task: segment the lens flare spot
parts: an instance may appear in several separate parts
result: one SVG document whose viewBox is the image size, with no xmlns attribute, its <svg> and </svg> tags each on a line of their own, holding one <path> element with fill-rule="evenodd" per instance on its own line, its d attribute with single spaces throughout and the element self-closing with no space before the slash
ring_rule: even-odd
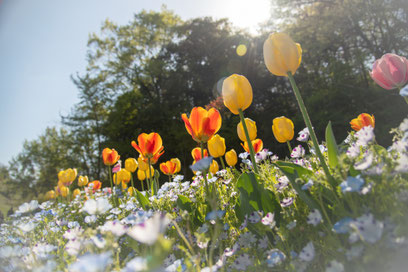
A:
<svg viewBox="0 0 408 272">
<path fill-rule="evenodd" d="M 236 52 L 238 56 L 244 56 L 246 54 L 247 50 L 247 49 L 246 45 L 242 44 L 241 44 L 236 48 Z"/>
</svg>

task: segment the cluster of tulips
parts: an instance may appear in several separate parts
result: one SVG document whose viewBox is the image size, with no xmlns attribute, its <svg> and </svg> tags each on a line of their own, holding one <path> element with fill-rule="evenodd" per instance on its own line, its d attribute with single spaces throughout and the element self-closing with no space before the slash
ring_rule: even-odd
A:
<svg viewBox="0 0 408 272">
<path fill-rule="evenodd" d="M 408 118 L 396 129 L 392 147 L 386 149 L 376 144 L 374 135 L 375 119 L 372 114 L 362 113 L 350 121 L 351 128 L 357 132 L 350 133 L 347 141 L 337 146 L 330 124 L 326 130 L 325 146 L 320 145 L 293 76 L 301 64 L 302 48 L 284 33 L 270 34 L 264 45 L 264 58 L 267 69 L 274 75 L 288 77 L 306 126 L 299 134 L 298 141 L 308 143 L 311 155 L 306 155 L 302 145 L 292 148 L 291 143 L 295 134 L 293 121 L 284 116 L 273 118 L 271 129 L 277 142 L 287 145 L 292 157 L 284 162 L 265 154 L 264 143 L 258 136 L 256 122 L 244 116 L 244 112 L 252 103 L 253 96 L 251 84 L 244 75 L 233 74 L 224 80 L 222 88 L 223 103 L 232 113 L 241 117 L 237 127 L 237 135 L 245 152 L 241 172 L 236 167 L 239 157 L 234 149 L 227 150 L 224 138 L 218 133 L 222 125 L 221 113 L 215 108 L 194 107 L 191 112 L 180 115 L 188 133 L 198 145 L 191 152 L 194 161 L 190 168 L 195 174 L 191 183 L 176 174 L 181 171 L 181 162 L 177 157 L 158 164 L 164 152 L 163 140 L 157 132 L 142 133 L 130 144 L 138 153 L 137 158 L 126 158 L 122 166 L 121 157 L 115 149 L 105 148 L 101 154 L 109 174 L 110 186 L 103 188 L 98 180 L 90 181 L 87 176 L 78 176 L 77 170 L 70 168 L 59 172 L 57 186 L 46 194 L 47 199 L 58 199 L 65 203 L 44 202 L 40 206 L 36 200 L 22 205 L 11 224 L 1 224 L 0 231 L 7 247 L 0 249 L 0 261 L 10 265 L 1 267 L 6 271 L 15 271 L 19 260 L 30 270 L 47 262 L 54 266 L 35 271 L 217 271 L 267 271 L 314 271 L 343 272 L 357 264 L 356 269 L 346 271 L 363 271 L 359 267 L 374 267 L 379 256 L 386 258 L 394 253 L 390 250 L 406 244 L 407 231 L 406 208 L 408 201 Z M 388 90 L 398 89 L 408 104 L 408 60 L 394 54 L 386 54 L 374 64 L 371 76 L 377 84 Z M 159 188 L 159 170 L 170 180 Z M 142 193 L 135 188 L 134 177 L 141 181 Z"/>
<path fill-rule="evenodd" d="M 144 190 L 143 181 L 147 179 L 147 191 L 154 195 L 158 188 L 158 180 L 154 179 L 155 171 L 153 165 L 157 163 L 163 152 L 162 139 L 158 133 L 153 132 L 149 134 L 143 133 L 139 135 L 136 142 L 132 140 L 131 144 L 139 154 L 138 159 L 132 158 L 125 159 L 125 168 L 122 167 L 119 155 L 115 149 L 105 148 L 102 153 L 103 163 L 109 167 L 111 187 L 117 186 L 133 195 L 135 191 L 132 174 L 137 171 L 137 177 L 142 183 L 142 190 Z M 196 143 L 200 146 L 193 149 L 191 153 L 194 160 L 193 166 L 204 158 L 211 157 L 207 164 L 191 168 L 194 172 L 198 170 L 205 171 L 215 174 L 219 169 L 218 162 L 211 158 L 219 158 L 222 166 L 225 170 L 224 156 L 228 166 L 234 167 L 238 161 L 236 150 L 232 149 L 226 153 L 225 139 L 217 134 L 222 124 L 221 116 L 217 109 L 213 108 L 206 110 L 201 107 L 194 107 L 188 117 L 184 112 L 181 117 L 185 124 L 186 129 Z M 302 50 L 300 44 L 294 42 L 286 33 L 275 33 L 270 35 L 264 44 L 264 59 L 267 69 L 274 75 L 287 77 L 292 87 L 313 145 L 324 173 L 330 179 L 330 174 L 324 158 L 318 146 L 318 141 L 302 98 L 293 77 L 301 62 L 302 56 Z M 256 122 L 244 116 L 244 111 L 251 105 L 253 97 L 251 84 L 244 75 L 233 74 L 224 80 L 222 88 L 222 96 L 224 104 L 233 114 L 240 116 L 240 122 L 237 126 L 237 133 L 244 149 L 250 156 L 254 173 L 258 172 L 255 155 L 263 149 L 263 141 L 257 138 L 257 131 Z M 385 55 L 380 59 L 375 61 L 370 75 L 377 84 L 388 90 L 399 88 L 401 94 L 408 103 L 408 85 L 404 87 L 408 80 L 408 62 L 406 58 L 390 53 Z M 291 120 L 283 116 L 273 119 L 272 131 L 278 143 L 287 143 L 290 152 L 293 152 L 290 143 L 294 136 L 294 126 Z M 58 184 L 54 190 L 46 192 L 46 199 L 52 199 L 60 196 L 67 197 L 71 194 L 69 188 L 77 176 L 77 169 L 65 169 L 58 174 Z M 169 180 L 182 169 L 179 158 L 172 158 L 171 160 L 161 163 L 159 167 L 162 173 L 169 176 Z M 351 128 L 357 131 L 366 126 L 375 126 L 374 116 L 367 113 L 363 113 L 350 122 Z M 88 183 L 88 176 L 79 176 L 78 181 L 78 187 L 84 187 L 88 185 L 86 192 L 91 188 L 93 192 L 101 188 L 101 182 L 96 180 Z M 80 194 L 80 189 L 75 189 L 72 193 L 73 198 Z M 127 186 L 130 181 L 132 186 Z M 207 143 L 208 151 L 205 147 Z"/>
</svg>

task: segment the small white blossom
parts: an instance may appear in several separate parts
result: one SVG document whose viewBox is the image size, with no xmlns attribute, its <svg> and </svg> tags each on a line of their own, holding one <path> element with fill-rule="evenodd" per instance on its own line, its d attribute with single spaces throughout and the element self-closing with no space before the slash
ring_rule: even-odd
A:
<svg viewBox="0 0 408 272">
<path fill-rule="evenodd" d="M 312 225 L 315 226 L 322 222 L 322 216 L 319 210 L 315 209 L 309 213 L 309 214 L 307 218 L 307 223 Z"/>
<path fill-rule="evenodd" d="M 312 242 L 309 242 L 301 251 L 299 255 L 299 258 L 304 261 L 309 262 L 313 260 L 315 256 L 315 250 L 314 246 Z"/>
</svg>

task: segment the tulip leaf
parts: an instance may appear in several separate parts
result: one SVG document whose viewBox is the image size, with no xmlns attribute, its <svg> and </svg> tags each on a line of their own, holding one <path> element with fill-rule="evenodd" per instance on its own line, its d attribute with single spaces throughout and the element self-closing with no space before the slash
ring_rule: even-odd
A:
<svg viewBox="0 0 408 272">
<path fill-rule="evenodd" d="M 335 138 L 333 132 L 331 122 L 329 121 L 328 125 L 327 125 L 325 134 L 326 138 L 326 143 L 328 151 L 328 155 L 329 165 L 330 167 L 335 168 L 338 164 L 338 149 Z"/>
<path fill-rule="evenodd" d="M 139 191 L 135 188 L 136 194 L 136 198 L 141 205 L 142 205 L 143 209 L 146 209 L 146 207 L 150 206 L 150 203 L 147 197 L 145 196 Z"/>
<path fill-rule="evenodd" d="M 305 177 L 313 174 L 313 172 L 312 171 L 301 166 L 297 164 L 292 163 L 283 161 L 277 161 L 276 160 L 275 165 L 282 170 L 283 169 L 286 171 L 282 171 L 286 174 L 284 175 L 290 174 L 295 175 L 295 170 L 301 179 L 302 177 L 305 181 L 307 177 Z"/>
<path fill-rule="evenodd" d="M 177 204 L 180 209 L 185 210 L 189 212 L 192 212 L 192 201 L 190 199 L 183 195 L 178 195 Z"/>
<path fill-rule="evenodd" d="M 240 191 L 240 195 L 239 200 L 236 206 L 236 212 L 237 216 L 241 221 L 244 220 L 244 216 L 249 214 L 255 211 L 262 211 L 265 213 L 272 212 L 279 217 L 281 207 L 275 196 L 273 192 L 268 190 L 263 187 L 262 182 L 259 182 L 254 174 L 255 173 L 243 173 L 239 178 L 236 185 L 238 190 Z"/>
</svg>

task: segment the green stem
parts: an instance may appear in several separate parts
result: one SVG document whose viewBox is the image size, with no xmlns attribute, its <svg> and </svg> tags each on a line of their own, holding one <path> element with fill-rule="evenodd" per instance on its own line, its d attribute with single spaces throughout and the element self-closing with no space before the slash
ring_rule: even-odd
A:
<svg viewBox="0 0 408 272">
<path fill-rule="evenodd" d="M 151 188 L 152 194 L 153 195 L 155 194 L 154 190 L 153 181 L 151 173 L 151 160 L 152 159 L 148 158 L 149 172 L 149 180 L 151 184 Z"/>
<path fill-rule="evenodd" d="M 225 167 L 225 165 L 222 155 L 220 158 L 221 164 L 223 169 L 227 169 Z"/>
<path fill-rule="evenodd" d="M 254 170 L 255 173 L 258 174 L 258 171 L 255 159 L 255 154 L 252 142 L 250 139 L 248 131 L 244 117 L 243 112 L 241 109 L 238 109 L 240 118 L 241 120 L 247 141 L 250 153 L 250 155 Z"/>
<path fill-rule="evenodd" d="M 150 189 L 150 183 L 148 182 L 150 182 L 148 178 L 147 179 L 147 175 L 146 171 L 144 171 L 145 177 L 145 178 L 147 185 L 148 192 L 146 193 L 149 193 Z"/>
<path fill-rule="evenodd" d="M 290 155 L 292 152 L 292 150 L 291 145 L 289 141 L 285 142 L 287 143 L 289 151 L 290 151 Z"/>
<path fill-rule="evenodd" d="M 206 195 L 206 196 L 209 201 L 210 194 L 207 178 L 206 176 L 207 172 L 205 171 L 206 172 L 202 173 L 205 181 Z M 204 143 L 202 142 L 200 142 L 201 154 L 201 159 L 205 158 L 204 157 Z"/>
<path fill-rule="evenodd" d="M 108 166 L 108 171 L 110 179 L 111 188 L 112 190 L 112 195 L 114 193 L 113 182 L 111 170 L 111 168 L 112 167 Z"/>
<path fill-rule="evenodd" d="M 313 129 L 311 121 L 298 88 L 291 72 L 288 72 L 288 77 L 296 98 L 301 112 L 306 125 L 309 131 L 315 151 L 319 159 L 321 165 L 329 182 L 331 186 L 335 189 L 335 183 L 331 175 L 327 166 L 324 158 L 323 155 L 320 150 L 317 138 Z"/>
<path fill-rule="evenodd" d="M 133 173 L 131 173 L 131 183 L 133 188 L 135 188 L 133 178 Z"/>
</svg>

